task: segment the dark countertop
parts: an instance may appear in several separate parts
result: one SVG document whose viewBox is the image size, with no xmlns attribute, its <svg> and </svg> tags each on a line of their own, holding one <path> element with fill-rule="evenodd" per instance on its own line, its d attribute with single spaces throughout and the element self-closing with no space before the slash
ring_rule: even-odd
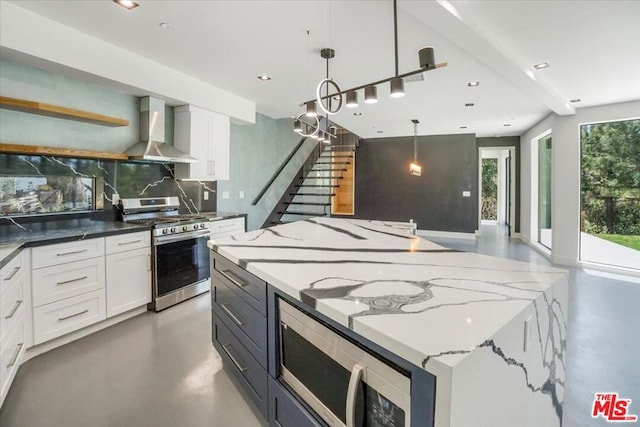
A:
<svg viewBox="0 0 640 427">
<path fill-rule="evenodd" d="M 129 224 L 120 222 L 95 220 L 85 218 L 76 219 L 21 223 L 19 225 L 8 219 L 0 224 L 0 269 L 19 253 L 21 248 L 39 246 L 113 235 L 123 234 L 138 231 L 151 230 L 150 226 Z"/>
</svg>

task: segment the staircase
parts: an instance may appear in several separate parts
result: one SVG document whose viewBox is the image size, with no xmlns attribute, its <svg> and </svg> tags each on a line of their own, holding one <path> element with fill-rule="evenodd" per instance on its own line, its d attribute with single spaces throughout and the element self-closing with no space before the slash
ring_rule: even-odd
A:
<svg viewBox="0 0 640 427">
<path fill-rule="evenodd" d="M 291 184 L 265 222 L 263 227 L 292 222 L 318 216 L 331 216 L 331 197 L 335 195 L 335 190 L 340 187 L 340 182 L 343 178 L 342 174 L 347 170 L 347 166 L 351 164 L 357 144 L 357 138 L 338 138 L 339 142 L 331 145 L 320 144 L 314 153 L 301 168 Z"/>
</svg>

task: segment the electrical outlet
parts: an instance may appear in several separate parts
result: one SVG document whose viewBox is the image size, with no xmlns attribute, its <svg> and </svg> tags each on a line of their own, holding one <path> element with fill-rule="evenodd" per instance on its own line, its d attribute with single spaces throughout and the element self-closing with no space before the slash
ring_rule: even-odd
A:
<svg viewBox="0 0 640 427">
<path fill-rule="evenodd" d="M 239 191 L 239 198 L 242 199 L 245 197 L 245 192 L 243 191 Z"/>
<path fill-rule="evenodd" d="M 231 194 L 227 191 L 223 191 L 222 194 L 222 199 L 229 199 L 230 195 Z"/>
<path fill-rule="evenodd" d="M 471 192 L 469 191 L 463 191 L 462 194 L 463 197 L 471 197 Z"/>
<path fill-rule="evenodd" d="M 209 191 L 205 190 L 203 194 L 203 197 L 205 201 L 209 200 Z"/>
</svg>

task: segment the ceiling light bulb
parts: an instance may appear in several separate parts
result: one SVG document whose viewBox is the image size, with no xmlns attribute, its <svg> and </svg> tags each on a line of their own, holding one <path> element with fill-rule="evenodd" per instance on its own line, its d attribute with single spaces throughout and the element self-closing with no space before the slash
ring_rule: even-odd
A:
<svg viewBox="0 0 640 427">
<path fill-rule="evenodd" d="M 139 6 L 139 4 L 131 0 L 113 0 L 115 3 L 129 10 L 133 9 Z"/>
<path fill-rule="evenodd" d="M 306 115 L 310 117 L 316 117 L 317 115 L 317 108 L 316 101 L 311 101 L 307 103 L 306 104 Z"/>
<path fill-rule="evenodd" d="M 354 108 L 358 107 L 358 95 L 357 91 L 348 91 L 346 95 L 346 102 L 345 106 L 349 108 Z"/>
<path fill-rule="evenodd" d="M 267 81 L 271 80 L 271 77 L 265 74 L 261 75 L 257 76 L 259 77 L 256 77 L 262 81 Z"/>
<path fill-rule="evenodd" d="M 405 96 L 404 86 L 404 82 L 402 78 L 395 78 L 391 80 L 390 85 L 390 96 L 396 98 Z"/>
<path fill-rule="evenodd" d="M 370 85 L 365 87 L 365 98 L 364 102 L 368 104 L 378 103 L 377 94 L 377 90 L 376 86 Z"/>
</svg>

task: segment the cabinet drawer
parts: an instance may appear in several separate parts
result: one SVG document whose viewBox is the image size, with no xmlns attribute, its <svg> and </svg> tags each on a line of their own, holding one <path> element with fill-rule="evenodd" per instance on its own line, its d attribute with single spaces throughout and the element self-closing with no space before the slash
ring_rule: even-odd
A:
<svg viewBox="0 0 640 427">
<path fill-rule="evenodd" d="M 102 256 L 104 255 L 104 238 L 97 238 L 58 244 L 36 247 L 32 249 L 32 268 L 35 269 L 86 259 Z"/>
<path fill-rule="evenodd" d="M 271 426 L 286 427 L 321 427 L 327 425 L 316 420 L 311 414 L 286 388 L 273 378 L 268 377 L 269 403 L 269 423 Z"/>
<path fill-rule="evenodd" d="M 16 323 L 23 321 L 24 292 L 29 283 L 25 283 L 25 279 L 27 275 L 20 272 L 17 276 L 17 280 L 13 280 L 9 287 L 4 285 L 0 304 L 0 342 L 2 342 L 9 331 L 13 328 Z"/>
<path fill-rule="evenodd" d="M 22 253 L 18 255 L 0 270 L 0 293 L 3 297 L 6 289 L 8 289 L 13 283 L 17 281 L 24 272 L 27 267 L 23 265 L 23 259 Z"/>
<path fill-rule="evenodd" d="M 33 312 L 34 332 L 34 343 L 38 344 L 79 329 L 105 319 L 106 318 L 105 301 L 105 290 L 101 289 L 53 303 L 34 308 Z"/>
<path fill-rule="evenodd" d="M 105 239 L 105 246 L 106 254 L 111 254 L 130 250 L 146 248 L 150 247 L 151 241 L 151 231 L 143 231 L 141 232 L 130 233 L 111 236 L 107 236 Z"/>
<path fill-rule="evenodd" d="M 24 323 L 22 322 L 13 331 L 2 344 L 0 348 L 0 395 L 5 396 L 12 381 L 23 357 L 26 347 L 24 339 Z"/>
<path fill-rule="evenodd" d="M 219 281 L 214 281 L 212 297 L 214 301 L 213 308 L 216 313 L 226 325 L 242 343 L 245 347 L 266 370 L 267 367 L 267 327 L 266 318 L 243 300 L 233 291 L 224 284 Z"/>
<path fill-rule="evenodd" d="M 213 317 L 213 343 L 224 361 L 225 370 L 237 379 L 240 384 L 245 390 L 249 396 L 256 404 L 264 416 L 267 417 L 267 373 L 261 365 L 257 362 L 224 324 L 214 312 Z"/>
<path fill-rule="evenodd" d="M 221 256 L 214 252 L 213 257 L 214 270 L 212 273 L 212 279 L 221 281 L 229 287 L 236 291 L 243 299 L 261 313 L 266 316 L 266 283 L 257 277 Z"/>
<path fill-rule="evenodd" d="M 104 288 L 105 284 L 105 271 L 104 258 L 100 257 L 91 259 L 64 264 L 56 266 L 33 270 L 32 276 L 33 282 L 33 303 L 34 307 L 39 306 L 82 294 L 87 292 Z"/>
<path fill-rule="evenodd" d="M 225 233 L 243 233 L 245 230 L 245 221 L 243 217 L 227 219 L 212 221 L 209 224 L 209 228 L 212 238 L 219 234 Z"/>
</svg>

